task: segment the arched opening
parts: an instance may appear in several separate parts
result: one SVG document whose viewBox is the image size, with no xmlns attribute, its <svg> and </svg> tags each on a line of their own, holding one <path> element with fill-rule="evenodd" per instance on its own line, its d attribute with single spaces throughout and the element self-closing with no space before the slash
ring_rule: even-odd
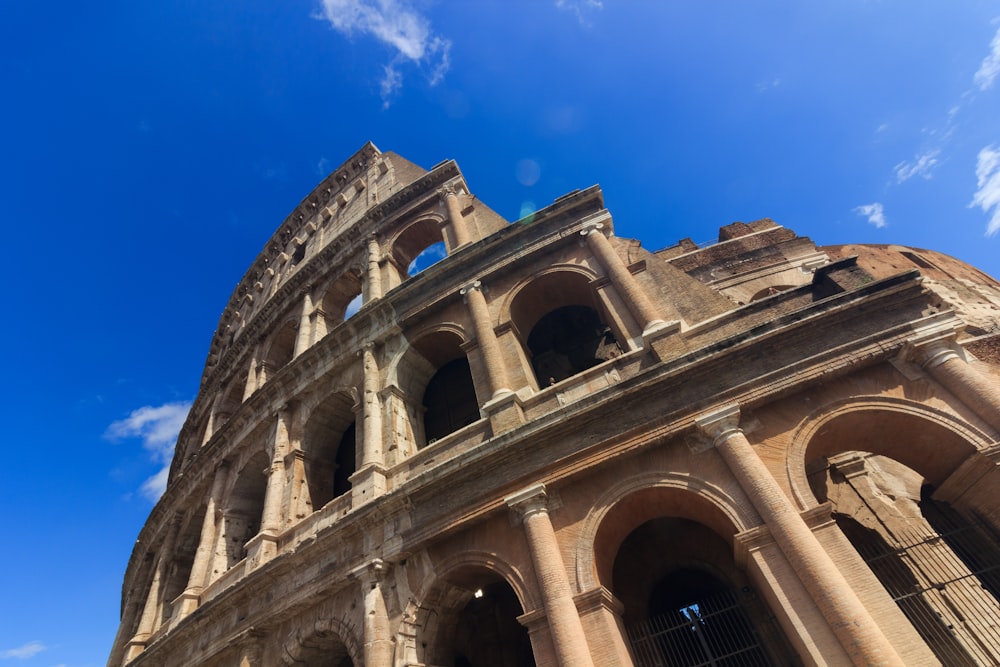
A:
<svg viewBox="0 0 1000 667">
<path fill-rule="evenodd" d="M 447 253 L 441 228 L 441 222 L 432 218 L 425 218 L 412 224 L 405 229 L 395 238 L 389 255 L 391 262 L 396 268 L 398 276 L 397 284 L 405 280 L 410 276 L 445 257 Z"/>
<path fill-rule="evenodd" d="M 517 620 L 524 612 L 520 601 L 511 585 L 495 573 L 481 568 L 465 568 L 440 584 L 430 612 L 435 620 L 425 626 L 425 636 L 420 638 L 418 654 L 423 653 L 421 663 L 454 667 L 534 667 L 535 661 L 528 630 Z"/>
<path fill-rule="evenodd" d="M 258 387 L 268 380 L 270 375 L 276 372 L 292 360 L 294 353 L 295 342 L 297 334 L 297 323 L 293 320 L 287 320 L 276 332 L 270 342 L 263 366 L 263 377 L 258 377 Z"/>
<path fill-rule="evenodd" d="M 746 574 L 737 568 L 728 543 L 710 528 L 693 520 L 675 517 L 660 517 L 645 522 L 629 533 L 619 548 L 613 567 L 613 592 L 624 605 L 623 620 L 637 666 L 766 665 L 798 665 L 798 660 L 785 641 L 774 617 L 763 600 L 756 595 Z"/>
<path fill-rule="evenodd" d="M 414 440 L 418 449 L 480 419 L 479 400 L 469 362 L 462 348 L 462 338 L 453 330 L 438 330 L 421 337 L 413 342 L 412 347 L 400 362 L 396 372 L 405 400 L 413 401 L 406 411 L 414 415 Z"/>
<path fill-rule="evenodd" d="M 438 369 L 428 382 L 423 397 L 425 437 L 428 444 L 478 420 L 480 416 L 480 412 L 468 359 L 463 356 L 447 362 Z"/>
<path fill-rule="evenodd" d="M 356 471 L 356 431 L 352 397 L 344 391 L 330 396 L 312 412 L 305 427 L 302 443 L 306 484 L 303 490 L 306 496 L 300 500 L 308 512 L 318 510 L 335 498 L 351 490 L 350 476 Z"/>
<path fill-rule="evenodd" d="M 615 333 L 602 317 L 587 277 L 572 271 L 553 271 L 538 278 L 520 290 L 511 303 L 510 314 L 512 324 L 520 336 L 529 359 L 539 388 L 544 388 L 622 354 L 622 348 Z"/>
<path fill-rule="evenodd" d="M 314 637 L 304 647 L 294 663 L 297 667 L 355 667 L 351 659 L 344 644 L 334 637 Z"/>
<path fill-rule="evenodd" d="M 530 332 L 527 341 L 527 346 L 531 354 L 532 367 L 540 387 L 553 384 L 620 355 L 622 351 L 609 327 L 601 321 L 596 311 L 589 307 L 572 305 L 558 308 L 542 317 Z"/>
<path fill-rule="evenodd" d="M 318 325 L 322 325 L 322 330 L 317 331 L 316 342 L 320 339 L 329 331 L 352 315 L 360 308 L 360 300 L 352 312 L 351 307 L 360 297 L 362 290 L 362 276 L 352 271 L 349 271 L 333 282 L 323 297 L 320 307 L 322 311 L 316 321 Z"/>
<path fill-rule="evenodd" d="M 159 604 L 153 620 L 152 627 L 154 633 L 172 617 L 172 602 L 183 593 L 189 582 L 195 556 L 198 547 L 206 509 L 206 505 L 200 505 L 184 517 L 178 531 L 171 553 L 163 552 L 157 554 L 157 558 L 164 559 L 165 566 L 161 570 L 167 576 L 160 584 L 160 590 L 155 591 L 150 588 L 147 592 L 147 596 L 156 596 Z M 136 613 L 141 614 L 147 598 L 139 598 Z M 153 565 L 160 568 L 153 558 L 149 563 L 151 571 Z M 139 622 L 138 614 L 135 618 L 135 624 Z M 148 575 L 152 578 L 152 570 Z"/>
<path fill-rule="evenodd" d="M 830 502 L 837 525 L 916 631 L 939 660 L 948 665 L 1000 664 L 1000 634 L 995 627 L 995 619 L 1000 617 L 1000 538 L 973 512 L 960 512 L 933 497 L 933 489 L 947 478 L 974 450 L 971 444 L 941 424 L 910 414 L 885 410 L 861 410 L 836 417 L 824 424 L 807 446 L 806 457 L 810 486 L 818 502 Z"/>
<path fill-rule="evenodd" d="M 239 378 L 232 378 L 222 390 L 222 395 L 215 407 L 212 418 L 211 433 L 209 433 L 206 426 L 205 443 L 209 440 L 214 433 L 218 432 L 238 409 L 242 405 L 245 381 Z"/>
<path fill-rule="evenodd" d="M 223 516 L 221 541 L 224 553 L 218 554 L 215 569 L 216 576 L 234 566 L 246 556 L 245 544 L 259 532 L 264 503 L 267 483 L 266 473 L 269 467 L 269 461 L 265 453 L 261 451 L 256 453 L 240 471 L 227 500 Z"/>
</svg>

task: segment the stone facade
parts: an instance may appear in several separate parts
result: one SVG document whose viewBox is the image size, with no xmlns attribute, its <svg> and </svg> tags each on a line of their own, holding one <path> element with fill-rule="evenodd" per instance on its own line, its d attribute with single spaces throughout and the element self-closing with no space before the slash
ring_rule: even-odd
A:
<svg viewBox="0 0 1000 667">
<path fill-rule="evenodd" d="M 214 333 L 197 400 L 179 437 L 168 486 L 139 536 L 125 576 L 121 625 L 108 664 L 141 666 L 478 667 L 738 664 L 869 665 L 997 664 L 1000 660 L 1000 471 L 1000 283 L 938 253 L 894 246 L 820 247 L 769 220 L 727 225 L 714 245 L 699 248 L 687 240 L 655 253 L 616 235 L 598 187 L 568 194 L 526 219 L 510 224 L 474 198 L 453 160 L 426 171 L 369 143 L 319 185 L 286 219 L 234 291 Z M 411 276 L 412 261 L 442 243 L 445 259 Z"/>
</svg>

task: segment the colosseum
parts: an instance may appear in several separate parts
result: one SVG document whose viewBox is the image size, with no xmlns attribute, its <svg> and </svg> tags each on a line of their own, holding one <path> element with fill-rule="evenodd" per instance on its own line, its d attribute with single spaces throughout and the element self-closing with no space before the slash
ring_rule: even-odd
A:
<svg viewBox="0 0 1000 667">
<path fill-rule="evenodd" d="M 211 341 L 198 395 L 178 439 L 167 488 L 138 537 L 124 577 L 120 627 L 108 665 L 144 667 L 467 667 L 665 665 L 1000 665 L 1000 282 L 937 252 L 898 246 L 819 246 L 768 219 L 725 225 L 714 244 L 699 246 L 687 239 L 655 252 L 616 234 L 599 186 L 571 192 L 527 218 L 510 223 L 476 199 L 453 160 L 425 169 L 369 143 L 325 179 L 283 222 L 231 294 Z M 439 249 L 441 259 L 423 269 L 417 260 Z"/>
</svg>

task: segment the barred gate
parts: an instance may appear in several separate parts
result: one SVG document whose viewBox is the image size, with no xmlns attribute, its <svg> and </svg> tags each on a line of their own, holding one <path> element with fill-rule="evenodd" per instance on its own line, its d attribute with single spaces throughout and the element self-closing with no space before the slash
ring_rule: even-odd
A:
<svg viewBox="0 0 1000 667">
<path fill-rule="evenodd" d="M 877 533 L 841 515 L 835 515 L 838 524 L 916 630 L 943 664 L 961 667 L 1000 664 L 1000 607 L 995 596 L 1000 589 L 1000 542 L 988 526 L 979 521 L 969 521 L 943 503 L 924 501 L 920 504 L 925 517 L 937 533 L 907 538 L 897 538 L 895 547 L 889 544 Z"/>
<path fill-rule="evenodd" d="M 635 624 L 627 629 L 637 667 L 766 667 L 773 664 L 749 616 L 745 605 L 756 601 L 751 590 L 745 588 L 742 593 L 733 589 L 704 598 L 682 609 L 665 613 Z"/>
</svg>

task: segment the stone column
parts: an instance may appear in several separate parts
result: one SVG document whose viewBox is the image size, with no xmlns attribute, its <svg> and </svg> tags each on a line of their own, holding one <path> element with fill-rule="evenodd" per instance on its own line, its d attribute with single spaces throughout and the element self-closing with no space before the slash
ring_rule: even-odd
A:
<svg viewBox="0 0 1000 667">
<path fill-rule="evenodd" d="M 453 232 L 453 236 L 455 243 L 455 248 L 460 247 L 470 242 L 469 233 L 463 216 L 457 194 L 452 187 L 447 186 L 438 193 L 445 204 L 448 215 L 449 222 Z"/>
<path fill-rule="evenodd" d="M 175 516 L 168 527 L 166 536 L 160 547 L 150 588 L 146 598 L 138 626 L 135 634 L 128 643 L 126 648 L 125 663 L 129 662 L 139 655 L 145 648 L 150 637 L 161 621 L 161 614 L 163 603 L 164 588 L 169 573 L 169 569 L 173 562 L 174 547 L 180 526 L 180 518 Z"/>
<path fill-rule="evenodd" d="M 364 667 L 392 667 L 394 648 L 382 586 L 382 582 L 386 572 L 386 564 L 380 559 L 375 559 L 366 567 L 361 579 L 364 607 Z"/>
<path fill-rule="evenodd" d="M 364 285 L 366 293 L 362 296 L 365 304 L 382 296 L 380 260 L 381 252 L 380 244 L 376 236 L 373 235 L 368 239 L 366 280 Z"/>
<path fill-rule="evenodd" d="M 261 351 L 259 344 L 255 349 L 251 357 L 242 399 L 244 402 L 250 398 L 257 389 L 257 368 L 259 364 L 259 359 Z"/>
<path fill-rule="evenodd" d="M 375 355 L 374 343 L 367 343 L 361 352 L 363 368 L 363 389 L 360 401 L 362 424 L 362 443 L 361 460 L 356 471 L 351 477 L 352 505 L 356 507 L 385 493 L 386 485 L 386 474 L 382 427 L 382 407 L 379 390 L 380 384 L 380 372 Z"/>
<path fill-rule="evenodd" d="M 628 306 L 631 313 L 643 328 L 644 334 L 666 326 L 651 302 L 603 233 L 604 224 L 594 222 L 585 224 L 580 233 L 586 240 L 589 247 L 607 272 L 609 278 Z"/>
<path fill-rule="evenodd" d="M 987 423 L 995 429 L 1000 430 L 1000 384 L 982 374 L 964 360 L 955 348 L 951 337 L 941 337 L 925 341 L 912 341 L 911 345 L 917 360 L 931 376 L 972 410 Z"/>
<path fill-rule="evenodd" d="M 505 503 L 520 515 L 523 522 L 535 571 L 559 664 L 563 667 L 593 667 L 592 661 L 582 623 L 573 599 L 570 584 L 554 530 L 546 507 L 546 492 L 544 484 L 537 484 L 505 498 Z"/>
<path fill-rule="evenodd" d="M 286 480 L 285 460 L 289 449 L 289 436 L 295 416 L 294 408 L 284 405 L 277 414 L 271 463 L 268 469 L 268 477 L 262 514 L 260 531 L 246 545 L 248 557 L 248 570 L 254 569 L 275 556 L 277 552 L 278 536 L 284 525 L 283 517 Z"/>
<path fill-rule="evenodd" d="M 366 467 L 372 465 L 384 466 L 384 460 L 382 442 L 381 402 L 379 396 L 379 388 L 380 372 L 374 352 L 374 344 L 367 344 L 362 351 L 363 365 L 363 388 L 362 407 L 363 429 L 363 446 L 361 467 Z"/>
<path fill-rule="evenodd" d="M 739 427 L 739 406 L 731 405 L 698 417 L 695 423 L 712 439 L 714 445 L 753 504 L 784 555 L 851 659 L 857 666 L 894 665 L 903 666 L 903 662 L 821 544 L 791 503 Z"/>
<path fill-rule="evenodd" d="M 293 358 L 297 357 L 309 347 L 311 343 L 311 317 L 313 309 L 312 299 L 308 292 L 303 296 L 303 300 L 293 353 Z"/>
<path fill-rule="evenodd" d="M 198 545 L 186 589 L 173 604 L 174 608 L 173 619 L 179 620 L 197 608 L 202 590 L 207 585 L 210 566 L 214 558 L 216 544 L 217 522 L 219 518 L 222 496 L 227 481 L 229 470 L 228 462 L 224 462 L 216 469 L 210 496 L 208 500 Z"/>
<path fill-rule="evenodd" d="M 481 352 L 486 370 L 487 380 L 489 385 L 488 390 L 491 399 L 511 393 L 508 385 L 502 354 L 492 325 L 488 307 L 482 291 L 481 281 L 476 280 L 461 289 L 461 293 L 470 309 L 478 347 Z"/>
</svg>

